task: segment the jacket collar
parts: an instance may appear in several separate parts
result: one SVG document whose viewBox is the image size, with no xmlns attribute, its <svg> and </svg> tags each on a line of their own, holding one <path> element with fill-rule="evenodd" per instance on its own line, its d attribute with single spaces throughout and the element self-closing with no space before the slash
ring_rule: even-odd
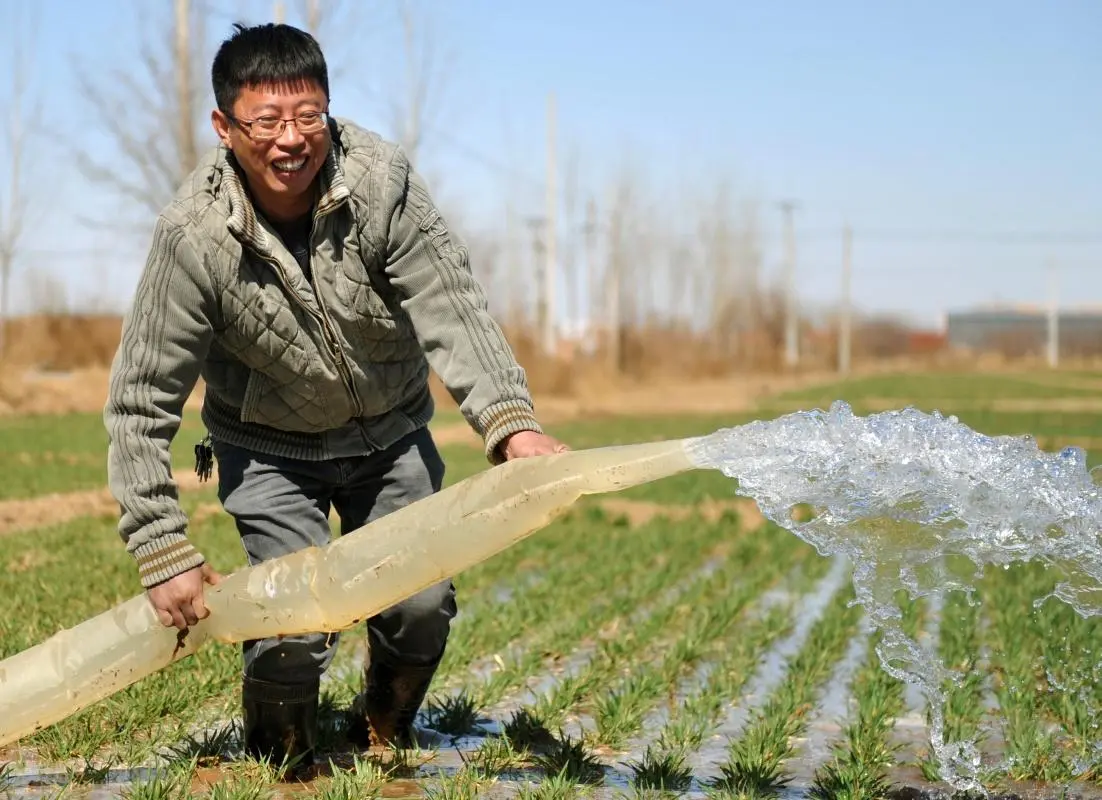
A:
<svg viewBox="0 0 1102 800">
<path fill-rule="evenodd" d="M 258 218 L 239 165 L 232 153 L 223 146 L 224 156 L 221 171 L 221 185 L 229 204 L 230 213 L 226 226 L 235 237 L 265 255 L 272 255 L 272 246 L 269 234 Z M 332 135 L 326 159 L 319 171 L 318 191 L 319 196 L 315 205 L 315 217 L 326 214 L 347 201 L 350 194 L 339 160 L 337 138 Z"/>
</svg>

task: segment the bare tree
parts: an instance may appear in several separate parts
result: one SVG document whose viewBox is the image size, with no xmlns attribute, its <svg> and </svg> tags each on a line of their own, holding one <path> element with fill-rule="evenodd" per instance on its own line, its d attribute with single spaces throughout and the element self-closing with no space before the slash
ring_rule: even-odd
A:
<svg viewBox="0 0 1102 800">
<path fill-rule="evenodd" d="M 117 194 L 143 220 L 159 212 L 172 198 L 184 178 L 196 166 L 202 147 L 213 139 L 204 98 L 209 91 L 205 77 L 207 61 L 202 24 L 203 15 L 196 12 L 189 0 L 174 0 L 171 6 L 164 1 L 159 9 L 135 0 L 135 12 L 141 21 L 137 29 L 160 31 L 140 44 L 137 65 L 123 65 L 105 75 L 102 71 L 78 65 L 77 78 L 84 96 L 113 146 L 107 152 L 93 153 L 77 148 L 77 166 L 90 181 Z M 113 227 L 145 230 L 148 225 L 126 218 Z M 91 220 L 100 227 L 105 220 Z"/>
<path fill-rule="evenodd" d="M 699 236 L 704 248 L 699 264 L 705 271 L 703 278 L 708 293 L 698 299 L 702 308 L 710 306 L 710 324 L 713 343 L 720 357 L 729 360 L 746 358 L 747 337 L 756 325 L 755 312 L 757 305 L 760 253 L 760 239 L 757 229 L 757 221 L 750 208 L 739 210 L 735 206 L 730 183 L 721 181 L 701 205 Z"/>
<path fill-rule="evenodd" d="M 316 38 L 320 38 L 321 34 L 322 17 L 323 17 L 320 0 L 303 0 L 304 10 L 304 15 L 306 19 L 307 30 Z"/>
<path fill-rule="evenodd" d="M 612 374 L 619 374 L 622 370 L 622 335 L 624 311 L 624 298 L 623 281 L 626 264 L 629 257 L 629 236 L 627 230 L 629 226 L 632 212 L 633 186 L 631 172 L 625 171 L 611 191 L 612 199 L 608 204 L 609 210 L 608 252 L 602 275 L 602 295 L 605 336 L 603 344 L 608 363 L 608 367 Z"/>
<path fill-rule="evenodd" d="M 579 154 L 576 146 L 572 146 L 567 149 L 564 168 L 563 207 L 563 221 L 562 225 L 565 234 L 563 238 L 562 253 L 563 300 L 561 304 L 564 318 L 571 327 L 567 334 L 574 336 L 580 332 L 584 317 L 583 308 L 584 277 L 581 272 L 577 256 L 577 240 L 579 232 L 584 234 L 584 223 L 578 219 L 579 209 L 580 183 Z"/>
<path fill-rule="evenodd" d="M 440 47 L 433 25 L 435 14 L 425 8 L 422 0 L 393 0 L 393 28 L 379 21 L 379 6 L 348 0 L 300 0 L 296 10 L 307 30 L 319 40 L 326 52 L 331 82 L 338 85 L 352 68 L 368 72 L 362 61 L 365 37 L 398 34 L 402 64 L 399 70 L 387 70 L 384 85 L 367 90 L 358 79 L 354 90 L 364 92 L 383 107 L 392 135 L 402 146 L 412 163 L 417 165 L 427 138 L 435 129 L 435 121 L 443 94 L 449 58 Z M 360 15 L 366 12 L 374 14 L 366 23 Z M 351 41 L 356 42 L 355 49 L 345 47 Z"/>
<path fill-rule="evenodd" d="M 346 21 L 346 16 L 350 9 L 349 4 L 336 0 L 327 0 L 323 3 L 319 0 L 301 0 L 299 7 L 301 17 L 307 31 L 318 40 L 328 50 L 327 43 L 338 38 L 336 34 L 340 30 L 340 26 Z"/>
<path fill-rule="evenodd" d="M 17 4 L 14 8 L 17 19 L 9 21 L 8 29 L 11 41 L 6 51 L 11 59 L 6 66 L 10 82 L 4 105 L 7 113 L 3 133 L 6 156 L 7 178 L 6 187 L 0 187 L 0 360 L 5 355 L 7 332 L 11 308 L 11 280 L 13 271 L 19 259 L 26 228 L 29 206 L 32 201 L 26 166 L 28 137 L 28 132 L 37 128 L 41 116 L 39 106 L 29 106 L 29 83 L 31 68 L 29 53 L 34 51 L 34 20 L 24 23 L 18 11 L 22 6 Z"/>
<path fill-rule="evenodd" d="M 443 76 L 446 71 L 440 62 L 441 56 L 431 25 L 432 14 L 416 12 L 411 0 L 396 0 L 403 43 L 404 70 L 397 94 L 390 102 L 395 135 L 407 153 L 412 163 L 416 163 L 428 129 L 433 126 L 432 112 L 438 109 L 438 95 L 443 89 Z"/>
</svg>

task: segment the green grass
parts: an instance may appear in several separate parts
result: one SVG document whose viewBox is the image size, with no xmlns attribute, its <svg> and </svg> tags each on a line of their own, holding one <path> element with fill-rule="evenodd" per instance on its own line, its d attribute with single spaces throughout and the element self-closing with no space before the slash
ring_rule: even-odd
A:
<svg viewBox="0 0 1102 800">
<path fill-rule="evenodd" d="M 106 485 L 107 437 L 101 413 L 73 413 L 59 416 L 0 416 L 0 500 L 23 498 L 58 492 L 99 489 Z M 184 413 L 179 431 L 171 447 L 173 468 L 177 473 L 194 470 L 194 446 L 206 434 L 197 408 L 187 408 Z M 437 411 L 432 424 L 434 428 L 463 423 L 461 415 L 454 408 L 444 408 Z M 466 456 L 471 448 L 460 448 Z"/>
<path fill-rule="evenodd" d="M 456 577 L 461 613 L 431 695 L 430 718 L 451 735 L 469 734 L 489 718 L 504 726 L 504 733 L 463 745 L 457 772 L 426 767 L 419 779 L 428 797 L 481 797 L 493 783 L 515 781 L 525 797 L 584 797 L 615 768 L 637 796 L 668 796 L 694 782 L 693 758 L 736 704 L 770 648 L 793 627 L 792 602 L 812 587 L 830 565 L 800 540 L 770 524 L 751 535 L 733 511 L 724 519 L 658 517 L 637 526 L 601 508 L 602 498 L 587 498 L 546 529 Z M 937 648 L 964 676 L 949 688 L 949 737 L 977 735 L 993 722 L 985 703 L 996 702 L 1004 716 L 981 746 L 1005 746 L 1015 759 L 1010 769 L 982 774 L 995 789 L 1014 780 L 1102 782 L 1094 743 L 1102 713 L 1099 618 L 1084 618 L 1055 600 L 1034 608 L 1031 602 L 1053 588 L 1043 569 L 988 569 L 974 606 L 955 593 L 945 598 Z M 257 797 L 271 794 L 271 770 L 225 756 L 222 738 L 205 744 L 192 736 L 199 727 L 228 720 L 238 711 L 239 646 L 214 645 L 20 742 L 45 763 L 63 764 L 86 785 L 101 780 L 105 766 L 139 762 L 176 748 L 170 771 L 131 790 L 131 797 L 182 796 L 199 763 L 220 763 L 228 778 L 210 797 Z M 1050 399 L 1093 396 L 1093 390 L 1048 373 L 1033 382 L 1026 376 L 880 376 L 780 396 L 752 414 L 592 418 L 547 426 L 575 449 L 691 436 L 835 399 L 897 401 L 899 405 L 937 403 L 982 433 L 1035 436 L 1046 449 L 1102 437 L 1102 413 L 998 412 L 981 407 L 990 398 Z M 138 593 L 137 574 L 109 518 L 80 518 L 64 524 L 0 538 L 0 659 L 21 651 Z M 768 796 L 788 783 L 791 758 L 832 672 L 861 620 L 847 584 L 830 603 L 771 695 L 758 699 L 745 729 L 711 766 L 721 779 L 708 789 L 719 796 Z M 936 778 L 928 757 L 908 763 L 891 746 L 891 728 L 902 707 L 902 686 L 882 672 L 871 648 L 852 679 L 850 708 L 832 738 L 836 755 L 815 770 L 813 790 L 820 796 L 871 797 L 883 795 L 897 767 Z M 0 419 L 0 500 L 103 487 L 105 438 L 99 414 Z M 337 770 L 305 792 L 319 797 L 388 796 L 382 786 L 412 767 L 351 759 L 339 730 L 331 725 L 359 688 L 355 669 L 327 688 L 325 738 Z M 735 484 L 717 473 L 689 473 L 625 491 L 620 497 L 682 508 L 735 497 Z M 220 512 L 196 519 L 190 536 L 220 571 L 228 573 L 246 564 L 232 520 Z M 442 445 L 449 485 L 489 467 L 479 447 Z M 203 431 L 191 411 L 173 450 L 176 468 L 191 470 L 191 447 Z M 354 632 L 343 639 L 334 669 L 349 667 L 362 637 Z M 184 495 L 185 510 L 216 503 L 213 484 Z M 433 427 L 463 423 L 455 409 L 443 408 Z M 908 631 L 919 627 L 918 606 L 906 604 Z M 782 603 L 763 606 L 766 591 L 782 591 Z M 0 793 L 13 768 L 0 765 Z"/>
<path fill-rule="evenodd" d="M 43 494 L 104 488 L 106 481 L 106 459 L 107 437 L 101 414 L 75 413 L 57 416 L 0 417 L 0 473 L 4 478 L 0 483 L 0 500 L 34 496 Z M 191 470 L 194 465 L 193 446 L 204 434 L 197 410 L 187 409 L 179 433 L 172 446 L 173 464 L 176 469 Z"/>
<path fill-rule="evenodd" d="M 783 393 L 770 399 L 777 403 L 808 403 L 821 406 L 838 399 L 853 402 L 868 398 L 881 398 L 924 407 L 930 402 L 961 401 L 985 401 L 997 398 L 1037 399 L 1088 398 L 1098 397 L 1098 390 L 1065 383 L 1061 385 L 1031 381 L 1028 376 L 965 374 L 921 374 L 905 373 L 870 377 Z"/>
<path fill-rule="evenodd" d="M 814 624 L 806 641 L 788 666 L 785 680 L 765 700 L 739 737 L 729 741 L 727 758 L 720 766 L 721 775 L 712 784 L 718 798 L 766 795 L 784 788 L 789 783 L 783 773 L 783 763 L 792 753 L 792 740 L 804 730 L 808 717 L 807 710 L 821 691 L 821 685 L 845 650 L 845 646 L 856 630 L 861 616 L 853 604 L 853 588 L 847 585 L 833 596 L 820 619 Z"/>
<path fill-rule="evenodd" d="M 852 688 L 857 707 L 855 717 L 844 729 L 833 759 L 818 770 L 813 783 L 811 794 L 817 800 L 832 800 L 839 797 L 858 798 L 883 797 L 890 789 L 888 770 L 895 760 L 895 748 L 890 741 L 890 732 L 895 720 L 903 710 L 903 684 L 882 669 L 877 649 L 881 638 L 877 633 L 871 638 L 864 662 L 856 675 Z M 902 595 L 897 599 L 903 614 L 903 631 L 914 639 L 921 624 L 920 604 Z"/>
<path fill-rule="evenodd" d="M 1045 409 L 1043 403 L 1067 398 L 1102 398 L 1102 389 L 1074 386 L 1075 373 L 1041 373 L 1034 384 L 1028 376 L 978 375 L 963 374 L 876 376 L 776 395 L 761 403 L 757 416 L 771 418 L 799 409 L 826 408 L 835 400 L 841 399 L 851 404 L 855 413 L 864 415 L 884 411 L 882 406 L 873 407 L 870 402 L 888 400 L 899 410 L 911 404 L 924 411 L 955 415 L 961 422 L 980 432 L 994 436 L 1032 436 L 1043 450 L 1054 451 L 1071 444 L 1083 446 L 1085 440 L 1102 440 L 1102 413 Z M 1018 411 L 996 411 L 984 405 L 993 399 L 1037 401 L 1038 410 Z M 1087 441 L 1088 466 L 1102 464 L 1102 450 Z"/>
</svg>

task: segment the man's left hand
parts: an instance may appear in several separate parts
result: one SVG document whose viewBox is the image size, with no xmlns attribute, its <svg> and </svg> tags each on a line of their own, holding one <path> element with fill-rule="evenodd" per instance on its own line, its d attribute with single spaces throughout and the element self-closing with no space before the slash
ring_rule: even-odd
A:
<svg viewBox="0 0 1102 800">
<path fill-rule="evenodd" d="M 511 435 L 505 439 L 501 446 L 501 452 L 506 460 L 566 452 L 571 448 L 551 436 L 533 431 L 521 431 Z"/>
</svg>

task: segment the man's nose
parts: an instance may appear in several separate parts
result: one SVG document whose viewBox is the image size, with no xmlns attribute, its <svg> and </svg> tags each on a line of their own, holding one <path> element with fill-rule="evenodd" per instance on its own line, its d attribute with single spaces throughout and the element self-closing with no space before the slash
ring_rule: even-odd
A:
<svg viewBox="0 0 1102 800">
<path fill-rule="evenodd" d="M 290 121 L 285 123 L 281 134 L 277 141 L 281 146 L 286 147 L 293 148 L 301 146 L 306 140 L 299 131 L 294 121 Z"/>
</svg>

